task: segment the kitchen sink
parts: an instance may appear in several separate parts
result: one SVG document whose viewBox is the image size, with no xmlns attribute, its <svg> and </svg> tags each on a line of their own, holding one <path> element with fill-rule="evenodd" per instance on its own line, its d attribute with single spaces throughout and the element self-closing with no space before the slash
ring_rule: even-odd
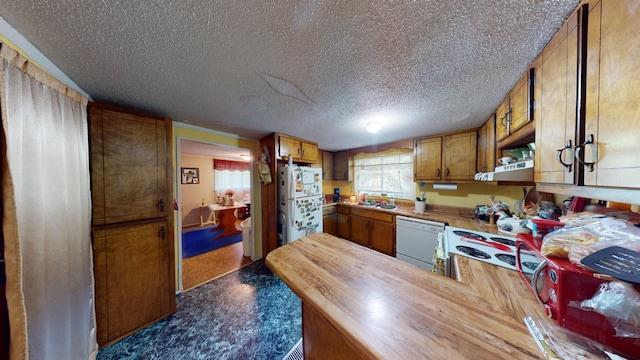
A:
<svg viewBox="0 0 640 360">
<path fill-rule="evenodd" d="M 388 210 L 396 210 L 397 208 L 397 206 L 388 204 L 376 204 L 375 207 Z"/>
</svg>

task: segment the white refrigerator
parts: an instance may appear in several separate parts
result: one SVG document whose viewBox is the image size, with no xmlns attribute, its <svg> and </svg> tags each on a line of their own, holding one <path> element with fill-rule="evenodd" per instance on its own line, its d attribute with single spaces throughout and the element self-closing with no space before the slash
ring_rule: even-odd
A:
<svg viewBox="0 0 640 360">
<path fill-rule="evenodd" d="M 323 232 L 322 215 L 322 168 L 316 168 L 287 165 L 278 167 L 278 245 L 284 245 L 310 234 Z"/>
</svg>

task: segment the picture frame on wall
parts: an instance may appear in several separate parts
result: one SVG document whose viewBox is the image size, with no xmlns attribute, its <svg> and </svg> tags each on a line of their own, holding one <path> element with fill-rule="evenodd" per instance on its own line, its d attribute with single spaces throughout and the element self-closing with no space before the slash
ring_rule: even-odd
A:
<svg viewBox="0 0 640 360">
<path fill-rule="evenodd" d="M 198 184 L 199 182 L 199 168 L 188 168 L 185 167 L 181 168 L 181 183 L 184 184 Z"/>
</svg>

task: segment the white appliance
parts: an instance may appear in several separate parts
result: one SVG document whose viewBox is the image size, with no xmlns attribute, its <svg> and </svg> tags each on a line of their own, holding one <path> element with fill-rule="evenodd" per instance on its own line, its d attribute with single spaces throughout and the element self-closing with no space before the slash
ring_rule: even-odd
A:
<svg viewBox="0 0 640 360">
<path fill-rule="evenodd" d="M 434 252 L 437 245 L 438 234 L 444 230 L 445 224 L 437 222 L 397 215 L 396 218 L 396 258 L 423 268 L 432 271 L 433 267 Z"/>
<path fill-rule="evenodd" d="M 302 167 L 291 165 L 278 167 L 278 245 L 284 245 L 307 235 L 323 231 L 322 222 L 322 168 Z"/>
<path fill-rule="evenodd" d="M 445 249 L 449 257 L 452 254 L 464 256 L 495 265 L 504 267 L 512 270 L 516 270 L 516 242 L 515 238 L 506 236 L 447 226 L 445 230 Z"/>
<path fill-rule="evenodd" d="M 477 181 L 531 181 L 532 183 L 534 176 L 534 160 L 530 159 L 516 162 L 501 166 L 496 166 L 494 172 L 483 173 L 481 172 L 475 174 L 474 179 Z"/>
</svg>

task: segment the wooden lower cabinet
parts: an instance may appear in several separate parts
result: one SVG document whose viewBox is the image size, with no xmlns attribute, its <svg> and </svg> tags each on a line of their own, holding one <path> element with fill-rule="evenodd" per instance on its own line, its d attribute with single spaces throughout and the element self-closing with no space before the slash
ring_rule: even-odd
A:
<svg viewBox="0 0 640 360">
<path fill-rule="evenodd" d="M 351 228 L 350 209 L 348 206 L 337 204 L 337 229 L 338 237 L 345 239 L 351 239 Z"/>
<path fill-rule="evenodd" d="M 323 208 L 323 232 L 336 236 L 338 236 L 338 215 L 337 211 L 336 206 L 329 206 Z"/>
<path fill-rule="evenodd" d="M 154 222 L 93 231 L 96 300 L 97 338 L 98 344 L 102 347 L 119 339 L 172 313 L 175 309 L 175 294 L 171 291 L 174 279 L 173 272 L 173 243 L 167 221 Z"/>
<path fill-rule="evenodd" d="M 368 218 L 359 216 L 351 216 L 351 236 L 350 240 L 358 244 L 368 247 L 369 243 L 370 225 L 370 221 Z"/>
<path fill-rule="evenodd" d="M 390 214 L 375 210 L 353 209 L 351 212 L 351 241 L 391 256 L 395 256 L 395 216 Z"/>
</svg>

